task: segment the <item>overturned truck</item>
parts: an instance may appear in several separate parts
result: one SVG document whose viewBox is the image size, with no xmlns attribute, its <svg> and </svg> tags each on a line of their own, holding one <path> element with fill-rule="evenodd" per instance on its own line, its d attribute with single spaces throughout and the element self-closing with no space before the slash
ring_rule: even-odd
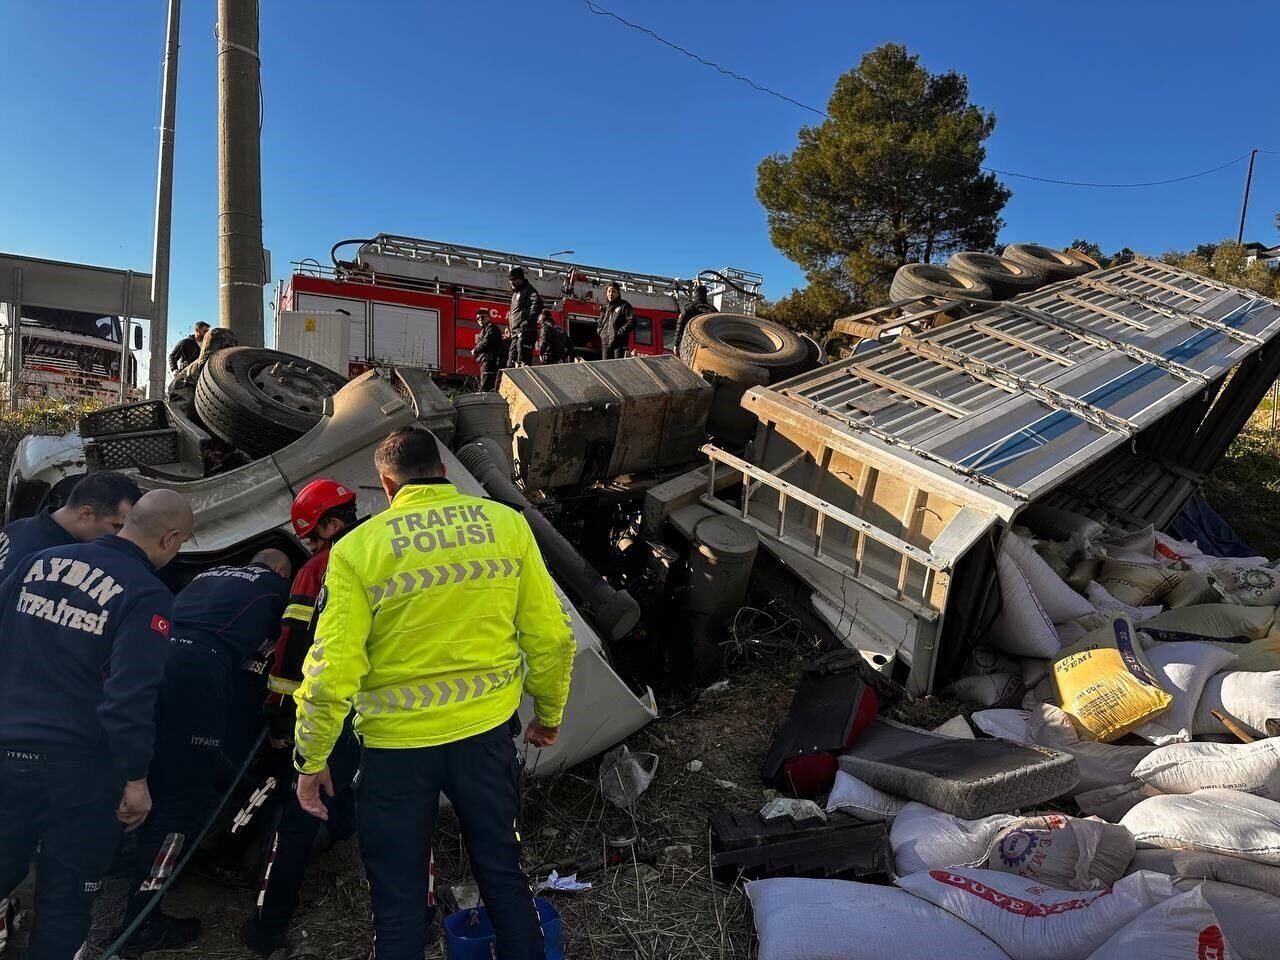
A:
<svg viewBox="0 0 1280 960">
<path fill-rule="evenodd" d="M 942 688 L 1000 610 L 995 558 L 1009 529 L 1032 503 L 1068 508 L 1112 526 L 1165 528 L 1199 487 L 1280 373 L 1280 304 L 1157 261 L 1141 260 L 1056 282 L 1005 301 L 931 298 L 900 302 L 836 324 L 859 334 L 863 341 L 843 358 L 774 386 L 749 389 L 741 402 L 759 420 L 754 440 L 741 455 L 711 444 L 704 448 L 710 462 L 695 479 L 704 505 L 749 522 L 769 550 L 810 589 L 812 610 L 877 670 L 901 676 L 916 695 Z"/>
</svg>

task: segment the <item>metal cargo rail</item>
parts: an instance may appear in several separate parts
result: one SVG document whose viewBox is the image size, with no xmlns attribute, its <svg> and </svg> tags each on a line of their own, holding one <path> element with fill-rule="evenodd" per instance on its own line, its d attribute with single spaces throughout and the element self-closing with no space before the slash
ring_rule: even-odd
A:
<svg viewBox="0 0 1280 960">
<path fill-rule="evenodd" d="M 770 549 L 814 587 L 814 606 L 846 640 L 884 670 L 900 659 L 910 667 L 910 687 L 926 693 L 948 674 L 993 616 L 994 551 L 1021 509 L 1034 501 L 1063 506 L 1113 524 L 1163 527 L 1180 511 L 1280 373 L 1280 306 L 1275 301 L 1157 262 L 1143 259 L 1051 285 L 920 331 L 904 315 L 896 338 L 772 387 L 752 388 L 742 402 L 761 422 L 744 460 L 711 446 L 713 469 L 738 471 L 743 481 L 737 503 L 708 494 L 706 503 L 752 522 Z"/>
</svg>

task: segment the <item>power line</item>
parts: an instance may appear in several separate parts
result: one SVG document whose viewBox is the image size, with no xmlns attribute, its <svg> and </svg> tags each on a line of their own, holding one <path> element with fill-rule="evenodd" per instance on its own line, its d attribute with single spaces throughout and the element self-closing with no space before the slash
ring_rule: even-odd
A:
<svg viewBox="0 0 1280 960">
<path fill-rule="evenodd" d="M 735 72 L 714 61 L 709 60 L 662 36 L 649 28 L 626 19 L 591 0 L 583 0 L 591 14 L 612 19 L 625 26 L 640 33 L 729 78 L 745 84 L 755 90 L 827 119 L 832 119 L 826 111 L 802 102 Z M 1149 181 L 1119 183 L 1115 182 L 1093 182 L 1044 177 L 978 164 L 979 169 L 1003 176 L 1050 184 L 1078 187 L 1115 189 L 1152 187 L 1184 182 L 1212 174 L 1239 163 L 1251 155 L 1247 153 L 1208 169 L 1178 177 Z M 940 158 L 966 166 L 973 166 L 973 161 L 944 155 Z M 1280 152 L 1261 150 L 1257 152 L 1280 155 Z M 899 143 L 888 138 L 882 138 L 885 142 Z"/>
</svg>

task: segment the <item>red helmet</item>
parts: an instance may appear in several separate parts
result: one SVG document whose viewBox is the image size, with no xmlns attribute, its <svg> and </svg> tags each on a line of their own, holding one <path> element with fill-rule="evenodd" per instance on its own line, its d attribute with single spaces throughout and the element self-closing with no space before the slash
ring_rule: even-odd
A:
<svg viewBox="0 0 1280 960">
<path fill-rule="evenodd" d="M 331 510 L 346 505 L 356 503 L 356 492 L 349 487 L 335 480 L 327 478 L 321 478 L 309 482 L 300 490 L 294 500 L 291 511 L 291 519 L 295 534 L 301 538 L 309 536 L 324 514 Z"/>
</svg>

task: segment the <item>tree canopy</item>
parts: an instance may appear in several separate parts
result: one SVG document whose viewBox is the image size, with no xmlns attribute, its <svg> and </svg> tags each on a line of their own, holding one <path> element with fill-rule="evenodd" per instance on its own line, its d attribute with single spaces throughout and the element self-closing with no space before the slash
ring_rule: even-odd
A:
<svg viewBox="0 0 1280 960">
<path fill-rule="evenodd" d="M 954 72 L 932 74 L 900 44 L 887 44 L 865 54 L 858 66 L 840 77 L 828 104 L 829 118 L 817 126 L 802 128 L 792 154 L 767 156 L 758 167 L 757 196 L 767 212 L 773 246 L 803 269 L 814 291 L 799 291 L 787 299 L 794 306 L 825 309 L 838 303 L 868 306 L 885 301 L 894 272 L 904 263 L 939 259 L 959 250 L 991 250 L 1002 225 L 1000 213 L 1011 194 L 994 176 L 981 170 L 986 141 L 995 127 L 995 116 L 970 103 L 966 78 Z"/>
<path fill-rule="evenodd" d="M 1216 244 L 1200 244 L 1189 252 L 1169 251 L 1160 258 L 1172 265 L 1271 297 L 1280 296 L 1280 272 L 1268 267 L 1261 260 L 1248 261 L 1245 246 L 1232 240 L 1225 240 Z"/>
</svg>

